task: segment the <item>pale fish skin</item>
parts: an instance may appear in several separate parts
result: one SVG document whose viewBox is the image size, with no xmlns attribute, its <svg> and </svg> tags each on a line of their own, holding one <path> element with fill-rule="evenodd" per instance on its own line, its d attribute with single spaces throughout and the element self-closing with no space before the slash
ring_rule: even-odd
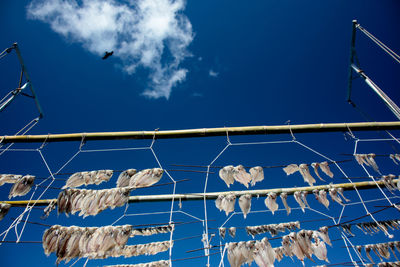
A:
<svg viewBox="0 0 400 267">
<path fill-rule="evenodd" d="M 276 201 L 277 195 L 276 193 L 272 192 L 271 192 L 267 194 L 267 198 L 265 200 L 265 204 L 266 206 L 272 213 L 274 216 L 274 213 L 279 207 Z"/>
<path fill-rule="evenodd" d="M 234 171 L 234 167 L 233 165 L 229 165 L 224 167 L 219 171 L 219 177 L 225 182 L 228 187 L 229 188 L 232 183 L 233 185 L 234 181 L 233 173 Z"/>
<path fill-rule="evenodd" d="M 320 180 L 325 181 L 319 174 L 318 169 L 320 166 L 320 164 L 315 162 L 310 165 L 313 167 L 315 173 Z"/>
<path fill-rule="evenodd" d="M 241 165 L 237 165 L 239 166 L 234 167 L 233 176 L 234 179 L 245 186 L 247 188 L 250 186 L 248 185 L 251 181 L 252 180 L 250 174 L 246 172 L 245 168 Z"/>
<path fill-rule="evenodd" d="M 334 176 L 334 175 L 331 171 L 329 165 L 330 164 L 326 161 L 322 162 L 321 161 L 320 166 L 321 170 L 328 176 L 331 178 L 335 177 Z"/>
<path fill-rule="evenodd" d="M 304 182 L 308 183 L 310 186 L 314 186 L 313 185 L 316 181 L 312 176 L 310 173 L 309 169 L 307 165 L 308 164 L 300 164 L 299 167 L 300 174 L 302 175 Z"/>
<path fill-rule="evenodd" d="M 253 186 L 258 182 L 260 182 L 264 180 L 264 175 L 263 168 L 259 166 L 254 167 L 250 168 L 249 173 L 250 171 L 251 181 L 251 186 Z"/>
<path fill-rule="evenodd" d="M 283 205 L 284 205 L 287 212 L 287 214 L 288 216 L 291 212 L 291 208 L 288 206 L 287 201 L 287 193 L 283 192 L 281 194 L 280 192 L 280 197 L 282 201 Z"/>
<path fill-rule="evenodd" d="M 250 212 L 251 208 L 251 202 L 252 196 L 250 194 L 246 194 L 239 197 L 239 205 L 241 210 L 242 210 L 244 218 L 246 219 L 248 213 Z"/>
</svg>

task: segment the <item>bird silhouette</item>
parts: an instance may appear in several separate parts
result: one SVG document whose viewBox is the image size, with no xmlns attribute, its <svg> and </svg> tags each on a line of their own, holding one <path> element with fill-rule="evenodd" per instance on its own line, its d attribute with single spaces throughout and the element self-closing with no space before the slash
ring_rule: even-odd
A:
<svg viewBox="0 0 400 267">
<path fill-rule="evenodd" d="M 110 52 L 106 51 L 104 56 L 101 58 L 104 60 L 111 56 L 112 54 L 113 56 L 113 51 Z"/>
</svg>

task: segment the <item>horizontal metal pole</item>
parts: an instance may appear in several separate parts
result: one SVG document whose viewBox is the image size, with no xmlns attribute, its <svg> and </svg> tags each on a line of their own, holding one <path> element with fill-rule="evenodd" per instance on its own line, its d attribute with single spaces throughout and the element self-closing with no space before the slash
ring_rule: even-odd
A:
<svg viewBox="0 0 400 267">
<path fill-rule="evenodd" d="M 1 143 L 26 143 L 49 142 L 79 141 L 100 140 L 142 139 L 165 139 L 178 138 L 201 137 L 247 135 L 260 135 L 281 134 L 300 133 L 340 132 L 351 131 L 393 130 L 400 129 L 400 121 L 394 122 L 370 122 L 348 123 L 328 123 L 310 124 L 288 125 L 266 126 L 227 127 L 177 130 L 153 131 L 134 131 L 112 132 L 79 133 L 59 134 L 37 135 L 7 136 L 0 136 Z"/>
<path fill-rule="evenodd" d="M 271 192 L 280 193 L 284 192 L 290 195 L 297 191 L 306 191 L 311 192 L 315 189 L 319 190 L 323 189 L 336 188 L 342 188 L 345 190 L 354 190 L 354 188 L 361 189 L 369 189 L 378 187 L 373 181 L 362 181 L 364 182 L 334 184 L 302 187 L 284 188 L 257 190 L 231 191 L 203 193 L 172 194 L 156 195 L 129 196 L 129 203 L 136 202 L 152 202 L 171 201 L 172 199 L 185 201 L 186 200 L 203 200 L 204 198 L 209 199 L 216 199 L 220 195 L 234 194 L 238 196 L 246 194 L 251 194 L 253 197 L 258 195 L 263 196 Z M 2 201 L 3 203 L 7 203 L 13 206 L 24 206 L 35 203 L 36 206 L 44 206 L 48 204 L 53 201 L 57 202 L 57 199 L 43 199 L 41 200 L 32 200 L 6 201 Z M 377 181 L 378 186 L 384 186 L 383 181 Z M 397 183 L 398 179 L 394 179 L 393 182 Z"/>
</svg>

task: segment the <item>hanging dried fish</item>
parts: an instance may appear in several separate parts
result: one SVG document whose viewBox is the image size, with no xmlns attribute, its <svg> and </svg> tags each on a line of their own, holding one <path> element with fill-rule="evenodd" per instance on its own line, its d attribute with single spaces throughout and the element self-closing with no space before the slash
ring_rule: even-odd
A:
<svg viewBox="0 0 400 267">
<path fill-rule="evenodd" d="M 317 233 L 321 238 L 324 242 L 331 246 L 332 246 L 329 236 L 328 229 L 329 228 L 325 226 L 320 228 L 319 228 Z"/>
<path fill-rule="evenodd" d="M 236 196 L 233 194 L 229 194 L 225 196 L 222 201 L 222 207 L 226 214 L 227 217 L 229 213 L 234 211 L 234 207 L 236 200 Z"/>
<path fill-rule="evenodd" d="M 375 244 L 371 244 L 373 245 L 370 245 L 371 249 L 372 249 L 376 256 L 378 256 L 381 262 L 383 261 L 383 259 L 377 250 L 377 248 Z"/>
<path fill-rule="evenodd" d="M 0 221 L 5 217 L 11 207 L 11 205 L 7 203 L 0 203 Z"/>
<path fill-rule="evenodd" d="M 167 225 L 151 227 L 141 228 L 132 229 L 132 231 L 130 235 L 130 237 L 139 236 L 148 236 L 158 234 L 173 232 L 174 230 L 175 225 L 173 224 L 169 225 Z"/>
<path fill-rule="evenodd" d="M 173 246 L 173 242 L 167 241 L 163 241 L 159 242 L 155 242 L 151 243 L 134 245 L 126 246 L 122 249 L 122 253 L 116 250 L 112 251 L 115 252 L 110 256 L 115 257 L 124 256 L 125 258 L 134 256 L 147 255 L 155 255 L 161 252 L 167 251 L 168 250 Z"/>
<path fill-rule="evenodd" d="M 367 161 L 367 155 L 365 154 L 354 154 L 354 156 L 359 165 L 361 165 L 361 166 L 365 164 L 365 165 L 370 166 L 368 162 Z"/>
<path fill-rule="evenodd" d="M 328 176 L 331 178 L 333 178 L 334 174 L 332 173 L 330 169 L 329 164 L 327 161 L 323 161 L 325 162 L 321 162 L 320 165 L 321 170 Z"/>
<path fill-rule="evenodd" d="M 65 186 L 62 187 L 62 189 L 69 188 L 73 188 L 78 187 L 82 185 L 96 184 L 97 185 L 103 182 L 107 181 L 111 178 L 113 174 L 113 170 L 94 170 L 96 171 L 92 171 L 78 172 L 71 175 L 66 182 Z"/>
<path fill-rule="evenodd" d="M 144 263 L 134 264 L 127 264 L 111 265 L 107 265 L 103 267 L 169 267 L 170 265 L 170 261 L 168 260 L 159 260 L 161 261 L 156 261 Z"/>
<path fill-rule="evenodd" d="M 376 172 L 380 173 L 379 170 L 379 168 L 375 160 L 376 155 L 374 153 L 370 153 L 368 154 L 367 155 L 366 160 L 368 163 L 368 165 L 372 167 Z"/>
<path fill-rule="evenodd" d="M 219 177 L 225 182 L 228 187 L 229 188 L 232 183 L 233 185 L 234 181 L 233 173 L 234 171 L 234 166 L 230 165 L 223 167 L 219 172 Z"/>
<path fill-rule="evenodd" d="M 396 255 L 395 252 L 395 243 L 393 242 L 388 242 L 388 246 L 392 253 L 394 257 L 398 262 L 399 260 Z"/>
<path fill-rule="evenodd" d="M 256 183 L 264 180 L 264 175 L 263 168 L 259 166 L 255 166 L 257 167 L 253 167 L 249 170 L 251 178 L 251 186 L 254 186 Z"/>
<path fill-rule="evenodd" d="M 274 248 L 274 253 L 275 257 L 278 261 L 279 262 L 283 259 L 284 253 L 283 248 L 281 247 L 278 247 Z"/>
<path fill-rule="evenodd" d="M 303 212 L 304 214 L 305 210 L 305 203 L 302 201 L 301 196 L 301 192 L 299 191 L 295 191 L 293 195 L 294 195 L 294 198 L 299 205 L 301 209 Z"/>
<path fill-rule="evenodd" d="M 298 171 L 299 171 L 299 166 L 296 164 L 291 164 L 283 168 L 284 172 L 288 175 L 290 175 Z"/>
<path fill-rule="evenodd" d="M 311 240 L 312 232 L 311 230 L 311 235 L 310 237 L 306 230 L 302 230 L 297 233 L 297 241 L 299 244 L 305 256 L 311 260 L 311 261 L 315 261 L 312 258 L 313 251 L 311 245 Z"/>
<path fill-rule="evenodd" d="M 288 216 L 291 212 L 291 208 L 288 206 L 287 201 L 287 193 L 283 192 L 281 194 L 280 192 L 280 197 L 282 201 L 283 205 L 284 205 L 287 212 L 287 214 Z"/>
<path fill-rule="evenodd" d="M 304 182 L 308 183 L 310 186 L 314 186 L 313 185 L 316 181 L 312 176 L 310 173 L 309 169 L 307 165 L 308 164 L 300 164 L 299 167 L 300 174 L 301 174 L 304 180 Z"/>
<path fill-rule="evenodd" d="M 320 167 L 320 163 L 312 163 L 311 165 L 313 168 L 315 173 L 320 180 L 325 181 L 324 178 L 323 180 L 319 174 L 318 169 Z"/>
<path fill-rule="evenodd" d="M 217 199 L 216 198 L 215 203 L 216 207 L 220 210 L 218 211 L 222 211 L 224 209 L 222 205 L 222 202 L 224 198 L 224 195 L 219 195 Z"/>
<path fill-rule="evenodd" d="M 329 263 L 329 261 L 327 257 L 327 249 L 325 243 L 319 239 L 317 234 L 314 233 L 313 237 L 315 242 L 316 243 L 312 242 L 311 245 L 311 247 L 314 255 L 320 260 L 323 260 Z"/>
<path fill-rule="evenodd" d="M 14 184 L 15 183 L 22 178 L 22 175 L 6 174 L 0 174 L 0 186 L 1 186 L 6 183 L 10 183 Z"/>
<path fill-rule="evenodd" d="M 348 234 L 348 235 L 355 236 L 351 230 L 351 225 L 349 224 L 344 224 L 340 225 L 340 226 L 344 232 Z"/>
<path fill-rule="evenodd" d="M 137 170 L 135 169 L 128 169 L 122 172 L 121 173 L 118 178 L 116 184 L 117 187 L 125 187 L 129 186 L 130 180 L 137 172 Z"/>
<path fill-rule="evenodd" d="M 389 245 L 386 243 L 379 243 L 381 244 L 376 244 L 376 248 L 377 250 L 380 255 L 381 256 L 386 259 L 389 259 L 391 255 L 390 254 L 389 249 Z"/>
<path fill-rule="evenodd" d="M 291 245 L 290 247 L 293 254 L 294 255 L 301 261 L 303 266 L 305 266 L 304 261 L 305 255 L 302 248 L 301 247 L 298 241 L 298 237 L 296 233 L 293 232 L 289 234 L 289 237 L 291 241 Z"/>
<path fill-rule="evenodd" d="M 129 183 L 129 187 L 138 188 L 147 187 L 152 185 L 156 183 L 161 179 L 164 172 L 165 171 L 159 168 L 154 168 L 152 169 L 146 169 L 139 172 L 132 176 Z"/>
<path fill-rule="evenodd" d="M 244 218 L 246 219 L 247 215 L 250 211 L 251 207 L 251 202 L 252 196 L 250 194 L 246 194 L 239 197 L 239 205 L 241 210 L 242 210 Z"/>
<path fill-rule="evenodd" d="M 13 197 L 19 196 L 23 196 L 27 194 L 31 189 L 34 183 L 35 177 L 35 176 L 30 175 L 26 175 L 21 178 L 14 184 L 10 190 L 9 197 L 10 200 Z"/>
<path fill-rule="evenodd" d="M 266 206 L 272 213 L 274 216 L 274 213 L 278 208 L 279 207 L 277 203 L 276 202 L 277 194 L 275 192 L 271 192 L 267 194 L 267 198 L 265 200 L 265 204 Z"/>
<path fill-rule="evenodd" d="M 393 161 L 396 165 L 399 165 L 397 161 L 400 161 L 400 154 L 390 154 L 390 156 L 389 156 Z"/>
<path fill-rule="evenodd" d="M 225 239 L 226 232 L 226 228 L 222 227 L 220 228 L 219 229 L 219 234 L 221 238 L 222 236 L 222 239 Z"/>
<path fill-rule="evenodd" d="M 341 205 L 343 205 L 343 203 L 339 196 L 337 194 L 337 189 L 335 188 L 330 188 L 329 190 L 329 194 L 332 200 L 340 204 Z"/>
<path fill-rule="evenodd" d="M 230 227 L 228 230 L 229 235 L 233 238 L 235 237 L 236 233 L 236 227 Z"/>
<path fill-rule="evenodd" d="M 282 237 L 282 241 L 281 245 L 282 243 L 283 252 L 285 256 L 289 256 L 291 259 L 293 255 L 294 255 L 291 247 L 291 244 L 289 235 L 286 235 Z"/>
<path fill-rule="evenodd" d="M 55 208 L 57 202 L 55 201 L 57 200 L 52 200 L 49 204 L 44 210 L 44 212 L 42 216 L 40 217 L 42 220 L 46 219 Z"/>
<path fill-rule="evenodd" d="M 365 248 L 366 255 L 373 265 L 375 263 L 370 255 L 371 249 L 372 247 L 370 245 L 366 245 Z"/>
<path fill-rule="evenodd" d="M 301 198 L 306 207 L 310 208 L 309 203 L 308 205 L 307 199 L 308 191 L 301 191 Z"/>
<path fill-rule="evenodd" d="M 344 189 L 340 187 L 336 189 L 338 190 L 337 191 L 341 197 L 342 197 L 344 201 L 349 202 L 351 201 L 345 197 L 344 194 Z"/>
<path fill-rule="evenodd" d="M 328 209 L 329 209 L 329 200 L 327 198 L 327 192 L 324 190 L 319 190 L 319 196 L 318 201 L 322 204 Z"/>
<path fill-rule="evenodd" d="M 245 168 L 241 165 L 237 165 L 239 166 L 234 167 L 233 174 L 233 178 L 237 181 L 242 184 L 247 188 L 248 188 L 248 184 L 250 183 L 252 179 L 250 174 L 246 172 Z"/>
</svg>

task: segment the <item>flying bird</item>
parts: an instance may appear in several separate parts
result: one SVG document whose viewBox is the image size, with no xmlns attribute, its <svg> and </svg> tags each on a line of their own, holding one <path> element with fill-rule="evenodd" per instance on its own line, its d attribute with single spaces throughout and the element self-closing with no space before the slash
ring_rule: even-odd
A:
<svg viewBox="0 0 400 267">
<path fill-rule="evenodd" d="M 106 51 L 104 56 L 101 58 L 104 60 L 111 56 L 112 54 L 113 56 L 113 51 L 110 52 Z"/>
</svg>

